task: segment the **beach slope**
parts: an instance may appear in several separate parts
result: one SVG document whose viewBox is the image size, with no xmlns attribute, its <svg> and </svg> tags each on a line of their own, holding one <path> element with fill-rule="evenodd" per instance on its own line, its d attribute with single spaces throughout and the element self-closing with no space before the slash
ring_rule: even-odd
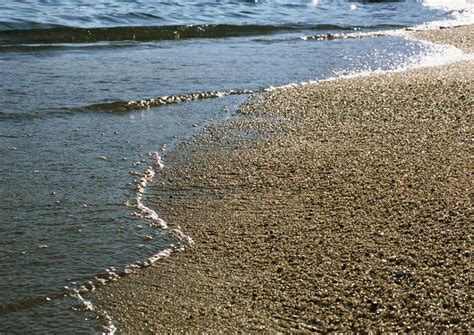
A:
<svg viewBox="0 0 474 335">
<path fill-rule="evenodd" d="M 446 66 L 330 81 L 300 87 L 281 89 L 255 96 L 239 110 L 240 116 L 209 128 L 169 155 L 158 194 L 152 204 L 169 223 L 179 226 L 196 241 L 193 246 L 158 262 L 152 267 L 99 289 L 87 297 L 111 314 L 122 333 L 153 332 L 199 332 L 220 333 L 262 331 L 267 332 L 322 331 L 468 331 L 472 329 L 472 302 L 470 298 L 472 247 L 472 160 L 473 62 L 463 62 Z M 473 36 L 472 27 L 450 31 L 467 51 L 473 49 L 461 34 Z M 445 35 L 448 30 L 430 32 L 430 39 Z"/>
</svg>

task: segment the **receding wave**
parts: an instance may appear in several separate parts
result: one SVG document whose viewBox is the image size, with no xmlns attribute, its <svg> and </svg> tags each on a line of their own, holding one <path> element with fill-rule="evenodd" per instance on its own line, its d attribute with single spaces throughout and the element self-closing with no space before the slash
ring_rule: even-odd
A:
<svg viewBox="0 0 474 335">
<path fill-rule="evenodd" d="M 136 41 L 141 42 L 167 40 L 176 40 L 198 38 L 218 38 L 251 36 L 266 35 L 284 32 L 315 31 L 346 31 L 366 29 L 379 29 L 400 28 L 401 26 L 384 25 L 374 26 L 349 26 L 326 24 L 311 25 L 303 24 L 263 25 L 238 25 L 216 24 L 207 24 L 205 25 L 186 25 L 119 27 L 89 28 L 61 27 L 30 29 L 6 30 L 0 31 L 0 46 L 46 44 L 83 43 L 91 43 L 109 41 Z"/>
<path fill-rule="evenodd" d="M 250 94 L 264 91 L 265 89 L 261 88 L 259 89 L 231 90 L 213 91 L 193 93 L 177 95 L 162 96 L 140 100 L 124 101 L 115 101 L 93 104 L 87 106 L 77 107 L 65 107 L 50 111 L 46 114 L 39 112 L 16 112 L 6 113 L 0 111 L 0 122 L 5 121 L 20 122 L 32 120 L 40 118 L 55 116 L 65 116 L 77 113 L 92 112 L 104 112 L 115 113 L 126 112 L 143 109 L 181 103 L 189 102 L 197 100 L 212 99 L 233 95 Z"/>
<path fill-rule="evenodd" d="M 166 105 L 187 102 L 197 100 L 218 98 L 231 95 L 249 94 L 257 92 L 262 90 L 226 90 L 224 91 L 214 91 L 194 93 L 179 95 L 164 96 L 142 100 L 126 101 L 118 101 L 94 104 L 85 108 L 86 110 L 112 112 L 122 112 Z"/>
</svg>

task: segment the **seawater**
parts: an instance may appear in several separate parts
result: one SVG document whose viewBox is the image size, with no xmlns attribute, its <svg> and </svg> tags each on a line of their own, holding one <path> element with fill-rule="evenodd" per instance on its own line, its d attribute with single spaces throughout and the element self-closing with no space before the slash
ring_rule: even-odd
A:
<svg viewBox="0 0 474 335">
<path fill-rule="evenodd" d="M 439 26 L 472 23 L 473 4 L 469 1 L 246 1 L 242 0 L 202 1 L 35 0 L 19 1 L 7 0 L 0 4 L 0 263 L 0 333 L 93 333 L 102 331 L 103 321 L 72 293 L 82 285 L 97 285 L 97 276 L 123 271 L 129 266 L 180 244 L 167 230 L 152 225 L 133 204 L 137 196 L 137 180 L 153 163 L 149 153 L 156 153 L 164 158 L 173 147 L 206 125 L 232 116 L 234 110 L 249 94 L 278 86 L 326 79 L 348 74 L 405 68 L 424 64 L 423 59 L 462 56 L 462 52 L 413 40 L 403 35 L 406 28 L 426 25 Z M 141 200 L 146 204 L 147 187 Z"/>
</svg>

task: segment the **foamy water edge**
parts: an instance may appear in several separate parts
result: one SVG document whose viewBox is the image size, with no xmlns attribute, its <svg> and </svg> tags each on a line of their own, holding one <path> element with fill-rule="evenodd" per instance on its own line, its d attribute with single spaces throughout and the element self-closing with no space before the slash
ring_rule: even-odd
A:
<svg viewBox="0 0 474 335">
<path fill-rule="evenodd" d="M 126 206 L 137 209 L 132 214 L 135 218 L 147 220 L 150 228 L 160 233 L 167 232 L 171 234 L 176 240 L 175 244 L 150 256 L 145 260 L 136 262 L 125 266 L 124 271 L 120 273 L 114 268 L 110 268 L 106 269 L 105 273 L 97 275 L 94 279 L 96 283 L 90 282 L 77 288 L 79 289 L 64 287 L 70 291 L 70 296 L 78 301 L 87 310 L 96 314 L 97 318 L 102 321 L 103 334 L 113 335 L 117 331 L 117 327 L 109 313 L 106 311 L 98 308 L 89 300 L 85 298 L 82 294 L 95 291 L 97 285 L 106 285 L 107 283 L 119 280 L 123 276 L 134 273 L 143 268 L 149 267 L 161 259 L 169 256 L 173 253 L 183 251 L 186 247 L 194 244 L 192 238 L 184 233 L 180 226 L 172 227 L 152 209 L 144 204 L 143 199 L 147 186 L 155 180 L 156 176 L 164 167 L 163 159 L 158 152 L 152 152 L 148 154 L 149 159 L 152 164 L 143 173 L 133 173 L 138 177 L 134 182 L 134 187 L 135 197 L 133 203 L 126 202 Z M 150 239 L 154 238 L 150 235 Z"/>
<path fill-rule="evenodd" d="M 144 261 L 138 261 L 125 267 L 123 274 L 117 274 L 113 268 L 106 270 L 109 278 L 96 278 L 97 282 L 104 286 L 107 282 L 117 280 L 124 275 L 135 272 L 142 268 L 150 266 L 163 258 L 170 256 L 173 252 L 185 250 L 187 246 L 194 244 L 192 238 L 184 233 L 179 226 L 171 228 L 165 220 L 158 215 L 155 211 L 144 204 L 143 199 L 147 186 L 155 180 L 156 176 L 164 167 L 163 159 L 158 152 L 152 152 L 148 154 L 152 165 L 143 172 L 134 174 L 139 178 L 135 182 L 135 196 L 133 205 L 128 202 L 127 206 L 137 210 L 132 214 L 139 219 L 144 219 L 148 221 L 151 228 L 157 229 L 168 232 L 177 239 L 177 243 L 149 257 Z M 428 51 L 411 60 L 407 63 L 390 70 L 374 69 L 345 73 L 336 73 L 329 78 L 321 80 L 296 83 L 275 87 L 268 87 L 261 91 L 266 92 L 277 90 L 281 90 L 328 81 L 382 74 L 396 73 L 414 69 L 447 65 L 462 61 L 474 61 L 474 54 L 465 52 L 451 45 L 444 45 L 416 39 L 410 35 L 408 30 L 397 29 L 371 33 L 373 37 L 383 34 L 387 36 L 403 36 L 409 40 L 415 40 L 428 46 Z M 95 312 L 100 319 L 105 320 L 103 326 L 104 334 L 115 334 L 117 327 L 107 311 L 98 309 L 88 300 L 84 299 L 81 293 L 95 291 L 95 286 L 91 283 L 89 287 L 83 286 L 78 289 L 74 289 L 71 295 L 80 301 L 86 309 Z M 416 26 L 411 30 L 420 30 L 437 29 L 441 27 L 473 24 L 472 17 L 468 20 L 458 21 L 454 20 L 433 22 L 422 26 Z M 244 91 L 240 94 L 249 94 L 249 91 Z M 367 33 L 349 33 L 353 35 Z"/>
</svg>

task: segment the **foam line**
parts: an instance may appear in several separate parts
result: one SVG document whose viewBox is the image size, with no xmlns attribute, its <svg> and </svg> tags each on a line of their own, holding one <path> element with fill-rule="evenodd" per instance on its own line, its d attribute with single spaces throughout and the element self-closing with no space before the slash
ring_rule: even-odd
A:
<svg viewBox="0 0 474 335">
<path fill-rule="evenodd" d="M 101 319 L 105 321 L 103 326 L 104 332 L 103 330 L 102 334 L 107 335 L 114 335 L 117 330 L 117 328 L 114 324 L 110 315 L 104 310 L 98 310 L 93 304 L 90 300 L 86 300 L 80 293 L 79 290 L 73 290 L 71 296 L 75 298 L 88 310 L 93 312 Z"/>
<path fill-rule="evenodd" d="M 156 152 L 152 152 L 148 155 L 152 165 L 143 172 L 134 174 L 138 177 L 134 182 L 135 200 L 135 204 L 127 204 L 127 206 L 137 209 L 133 215 L 137 218 L 148 220 L 150 228 L 168 232 L 177 239 L 177 243 L 148 257 L 148 258 L 142 261 L 138 261 L 125 267 L 123 272 L 117 272 L 115 268 L 109 268 L 94 277 L 94 281 L 90 281 L 77 289 L 73 288 L 65 287 L 68 292 L 70 297 L 77 299 L 86 309 L 96 313 L 99 319 L 104 321 L 102 326 L 104 330 L 103 334 L 111 335 L 115 334 L 117 328 L 114 324 L 112 317 L 104 310 L 100 310 L 95 307 L 92 302 L 84 298 L 82 294 L 95 291 L 97 286 L 105 285 L 110 282 L 119 280 L 121 277 L 135 272 L 142 268 L 148 267 L 155 263 L 159 260 L 169 256 L 174 252 L 183 251 L 187 246 L 195 244 L 191 237 L 185 234 L 179 226 L 171 228 L 166 221 L 162 218 L 152 209 L 146 206 L 143 202 L 144 194 L 149 183 L 153 182 L 157 173 L 165 167 L 161 156 Z"/>
<path fill-rule="evenodd" d="M 164 96 L 140 100 L 124 101 L 118 101 L 95 104 L 86 107 L 84 108 L 93 111 L 116 112 L 122 112 L 167 105 L 181 103 L 198 100 L 221 98 L 222 97 L 232 95 L 237 95 L 253 93 L 255 92 L 252 90 L 227 90 L 223 91 L 216 91 L 202 92 L 178 95 Z"/>
<path fill-rule="evenodd" d="M 170 229 L 166 221 L 162 218 L 152 209 L 147 206 L 142 202 L 145 190 L 148 184 L 154 180 L 157 172 L 164 168 L 162 157 L 160 156 L 158 152 L 149 152 L 149 158 L 153 164 L 145 172 L 138 174 L 139 178 L 135 181 L 136 185 L 135 190 L 136 190 L 135 205 L 138 211 L 136 216 L 147 218 L 150 222 L 150 227 L 155 228 L 161 228 L 162 230 L 166 230 L 173 234 L 179 241 L 185 244 L 194 244 L 191 238 L 182 232 L 180 227 Z M 158 254 L 148 259 L 153 264 L 155 262 L 151 260 L 159 259 Z"/>
</svg>

